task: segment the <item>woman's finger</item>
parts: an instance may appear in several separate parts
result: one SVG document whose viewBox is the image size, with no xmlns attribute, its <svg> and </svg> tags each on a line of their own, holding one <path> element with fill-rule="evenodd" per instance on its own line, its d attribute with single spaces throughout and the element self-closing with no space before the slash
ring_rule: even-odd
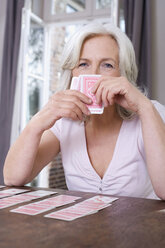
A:
<svg viewBox="0 0 165 248">
<path fill-rule="evenodd" d="M 65 93 L 63 94 L 68 95 L 78 97 L 81 101 L 87 104 L 91 104 L 92 103 L 92 99 L 87 96 L 79 91 L 75 90 L 67 90 L 63 92 Z"/>
<path fill-rule="evenodd" d="M 71 95 L 67 94 L 65 95 L 64 95 L 61 97 L 57 99 L 54 99 L 55 102 L 59 102 L 59 105 L 63 103 L 66 103 L 65 107 L 66 107 L 70 104 L 71 104 L 70 107 L 71 105 L 74 109 L 75 105 L 81 110 L 83 114 L 88 115 L 90 114 L 90 112 L 87 107 L 85 103 L 80 100 L 80 98 L 74 95 Z"/>
</svg>

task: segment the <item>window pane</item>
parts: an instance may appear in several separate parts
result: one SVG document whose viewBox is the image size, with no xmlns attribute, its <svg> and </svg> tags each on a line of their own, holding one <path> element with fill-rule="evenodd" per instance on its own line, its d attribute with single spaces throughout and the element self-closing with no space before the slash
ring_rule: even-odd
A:
<svg viewBox="0 0 165 248">
<path fill-rule="evenodd" d="M 44 44 L 44 31 L 43 27 L 33 21 L 31 21 L 30 26 L 30 32 L 28 44 L 28 69 L 29 73 L 30 73 L 41 76 L 43 75 L 43 62 Z"/>
<path fill-rule="evenodd" d="M 85 4 L 86 0 L 54 0 L 53 3 L 53 14 L 69 13 L 80 12 L 85 10 Z"/>
<path fill-rule="evenodd" d="M 96 0 L 96 9 L 104 9 L 111 8 L 112 4 L 113 4 L 113 0 Z"/>
<path fill-rule="evenodd" d="M 42 89 L 41 91 L 41 86 L 43 83 L 44 82 L 35 78 L 29 77 L 28 76 L 28 81 L 27 104 L 27 112 L 26 121 L 28 122 L 32 117 L 34 115 L 39 111 L 41 102 L 41 95 Z"/>
<path fill-rule="evenodd" d="M 125 21 L 124 12 L 124 8 L 123 1 L 120 1 L 119 10 L 119 26 L 122 31 L 125 32 Z"/>
<path fill-rule="evenodd" d="M 65 42 L 67 41 L 69 36 L 76 31 L 76 29 L 80 28 L 81 24 L 69 25 L 70 24 L 63 26 L 58 26 L 54 25 L 54 28 L 52 25 L 51 34 L 51 42 L 50 61 L 50 89 L 51 93 L 53 93 L 57 91 L 60 85 L 59 84 L 59 80 L 61 68 L 60 65 L 61 60 L 61 56 L 64 46 Z"/>
</svg>

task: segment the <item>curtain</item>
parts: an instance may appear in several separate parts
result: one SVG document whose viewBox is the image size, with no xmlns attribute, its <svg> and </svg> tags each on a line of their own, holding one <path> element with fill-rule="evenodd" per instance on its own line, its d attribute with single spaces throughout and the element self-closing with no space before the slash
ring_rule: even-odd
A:
<svg viewBox="0 0 165 248">
<path fill-rule="evenodd" d="M 6 19 L 5 28 L 4 43 L 3 52 L 2 67 L 1 84 L 0 107 L 0 184 L 3 184 L 3 166 L 5 159 L 7 153 L 10 145 L 10 140 L 12 120 L 13 109 L 14 101 L 17 72 L 17 68 L 20 42 L 21 26 L 22 9 L 24 5 L 24 0 L 7 0 Z"/>
<path fill-rule="evenodd" d="M 133 44 L 135 51 L 137 62 L 138 67 L 139 71 L 137 83 L 142 89 L 146 89 L 148 93 L 149 98 L 150 97 L 152 92 L 151 91 L 151 1 L 149 0 L 123 0 L 124 6 L 124 12 L 126 29 L 126 33 L 131 40 Z"/>
</svg>

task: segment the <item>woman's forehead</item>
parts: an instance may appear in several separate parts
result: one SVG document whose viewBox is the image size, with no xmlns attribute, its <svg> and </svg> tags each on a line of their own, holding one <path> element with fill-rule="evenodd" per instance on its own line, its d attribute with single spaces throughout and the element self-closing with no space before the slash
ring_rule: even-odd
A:
<svg viewBox="0 0 165 248">
<path fill-rule="evenodd" d="M 105 57 L 113 56 L 116 58 L 118 58 L 119 52 L 118 45 L 115 39 L 109 35 L 96 35 L 98 36 L 87 37 L 89 38 L 85 40 L 82 46 L 81 52 L 80 53 L 80 57 L 84 57 L 82 56 L 88 57 L 92 54 L 95 56 L 103 55 Z"/>
</svg>

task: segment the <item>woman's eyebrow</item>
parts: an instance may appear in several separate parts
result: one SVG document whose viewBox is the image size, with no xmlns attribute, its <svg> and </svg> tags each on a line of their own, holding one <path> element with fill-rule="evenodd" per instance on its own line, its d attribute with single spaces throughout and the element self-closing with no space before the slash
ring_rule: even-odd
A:
<svg viewBox="0 0 165 248">
<path fill-rule="evenodd" d="M 116 62 L 113 58 L 109 57 L 105 57 L 107 58 L 101 58 L 102 61 L 109 60 L 110 60 L 116 63 Z M 79 58 L 79 60 L 86 60 L 87 61 L 91 59 L 86 58 Z"/>
<path fill-rule="evenodd" d="M 79 60 L 83 60 L 88 61 L 90 59 L 84 58 L 79 58 Z"/>
<path fill-rule="evenodd" d="M 108 60 L 112 61 L 116 64 L 117 63 L 116 60 L 110 57 L 106 57 L 108 58 L 103 58 L 102 61 L 108 61 Z"/>
</svg>

